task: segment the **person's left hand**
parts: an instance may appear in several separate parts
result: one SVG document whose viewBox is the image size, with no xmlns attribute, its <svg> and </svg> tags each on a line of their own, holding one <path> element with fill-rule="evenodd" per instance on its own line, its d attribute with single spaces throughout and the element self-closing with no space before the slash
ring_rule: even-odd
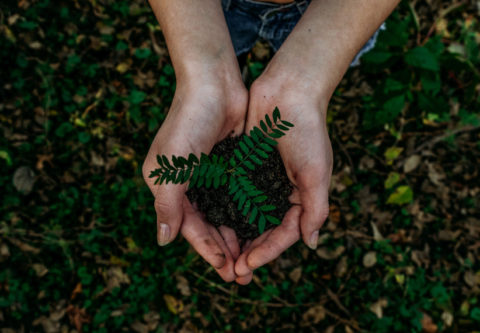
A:
<svg viewBox="0 0 480 333">
<path fill-rule="evenodd" d="M 269 74 L 268 68 L 252 86 L 250 90 L 246 130 L 246 134 L 263 119 L 266 113 L 271 114 L 275 107 L 279 108 L 282 118 L 294 124 L 293 128 L 283 137 L 278 140 L 278 149 L 283 161 L 288 176 L 294 188 L 289 200 L 293 205 L 283 219 L 282 224 L 265 232 L 243 249 L 242 253 L 235 262 L 236 282 L 240 284 L 247 284 L 252 280 L 253 270 L 273 260 L 302 237 L 306 245 L 313 249 L 317 246 L 319 230 L 329 213 L 328 194 L 333 163 L 332 150 L 327 130 L 326 115 L 328 100 L 313 92 L 317 87 L 305 77 L 298 80 L 286 71 L 281 72 L 280 76 Z"/>
</svg>

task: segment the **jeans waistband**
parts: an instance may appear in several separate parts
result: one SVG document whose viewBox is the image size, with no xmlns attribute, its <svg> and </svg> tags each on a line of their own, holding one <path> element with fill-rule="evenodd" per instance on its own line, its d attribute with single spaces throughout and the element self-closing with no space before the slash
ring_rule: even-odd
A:
<svg viewBox="0 0 480 333">
<path fill-rule="evenodd" d="M 290 10 L 294 8 L 298 9 L 302 15 L 306 7 L 305 5 L 310 3 L 312 0 L 293 0 L 292 2 L 283 4 L 277 3 L 260 1 L 256 0 L 222 0 L 223 7 L 227 12 L 233 3 L 234 4 L 246 10 L 251 11 L 255 11 L 258 16 L 263 17 L 268 13 L 275 12 L 281 12 Z"/>
</svg>

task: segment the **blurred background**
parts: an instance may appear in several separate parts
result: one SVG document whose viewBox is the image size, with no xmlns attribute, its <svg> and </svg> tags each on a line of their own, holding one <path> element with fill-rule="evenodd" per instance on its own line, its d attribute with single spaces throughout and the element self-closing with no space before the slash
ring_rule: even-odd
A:
<svg viewBox="0 0 480 333">
<path fill-rule="evenodd" d="M 319 248 L 314 252 L 299 242 L 274 262 L 256 271 L 254 281 L 246 287 L 224 283 L 181 237 L 165 248 L 157 247 L 155 214 L 152 197 L 141 176 L 141 165 L 153 138 L 166 115 L 175 90 L 175 76 L 160 29 L 147 2 L 136 0 L 19 0 L 1 0 L 0 15 L 0 332 L 291 332 L 480 332 L 480 21 L 480 1 L 404 0 L 387 21 L 387 29 L 380 34 L 376 48 L 361 59 L 361 66 L 349 70 L 336 91 L 329 106 L 329 128 L 335 156 L 330 217 L 321 231 Z M 273 52 L 260 41 L 247 57 L 242 71 L 249 82 L 260 74 Z"/>
</svg>

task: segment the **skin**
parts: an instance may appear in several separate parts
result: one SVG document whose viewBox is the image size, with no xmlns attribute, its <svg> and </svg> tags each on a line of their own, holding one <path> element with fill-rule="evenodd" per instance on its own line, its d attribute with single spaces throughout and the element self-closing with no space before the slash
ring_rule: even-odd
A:
<svg viewBox="0 0 480 333">
<path fill-rule="evenodd" d="M 157 214 L 157 237 L 161 246 L 170 243 L 179 231 L 204 259 L 211 264 L 225 281 L 235 281 L 240 284 L 249 284 L 255 269 L 273 260 L 301 238 L 313 250 L 317 245 L 318 231 L 329 214 L 328 191 L 332 170 L 332 150 L 326 126 L 326 113 L 329 99 L 357 52 L 398 4 L 399 0 L 313 0 L 297 25 L 248 93 L 242 83 L 238 66 L 219 0 L 184 0 L 180 1 L 150 0 L 151 5 L 163 30 L 177 77 L 177 90 L 168 115 L 153 141 L 143 167 L 145 180 L 154 194 Z M 282 118 L 296 124 L 293 130 L 279 140 L 278 148 L 294 190 L 289 199 L 294 205 L 286 214 L 281 225 L 266 232 L 240 250 L 234 231 L 225 227 L 217 230 L 207 223 L 185 196 L 186 185 L 153 186 L 153 180 L 148 178 L 150 171 L 156 168 L 156 154 L 187 156 L 191 152 L 198 154 L 202 152 L 209 153 L 215 143 L 230 135 L 248 131 L 262 119 L 266 112 L 271 112 L 276 105 L 281 110 Z M 162 232 L 162 225 L 168 225 L 168 233 Z"/>
</svg>

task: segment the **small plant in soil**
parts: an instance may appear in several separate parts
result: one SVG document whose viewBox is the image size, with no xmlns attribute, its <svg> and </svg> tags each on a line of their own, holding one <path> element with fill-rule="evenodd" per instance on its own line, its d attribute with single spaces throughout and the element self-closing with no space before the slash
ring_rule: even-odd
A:
<svg viewBox="0 0 480 333">
<path fill-rule="evenodd" d="M 173 155 L 170 159 L 163 155 L 156 155 L 159 167 L 151 172 L 150 178 L 157 177 L 155 184 L 169 183 L 182 184 L 189 182 L 189 191 L 198 188 L 218 190 L 226 187 L 226 193 L 234 203 L 237 211 L 243 216 L 243 220 L 249 224 L 256 224 L 260 235 L 265 229 L 267 224 L 272 225 L 280 224 L 281 220 L 272 213 L 278 208 L 271 203 L 267 194 L 256 186 L 252 180 L 252 175 L 264 166 L 265 161 L 274 154 L 279 155 L 274 146 L 278 144 L 276 140 L 284 135 L 294 125 L 288 121 L 282 120 L 279 109 L 275 108 L 272 115 L 272 120 L 267 113 L 265 119 L 260 121 L 259 127 L 254 127 L 248 135 L 244 134 L 239 138 L 230 158 L 216 154 L 214 149 L 210 155 L 203 153 L 198 157 L 192 153 L 187 158 Z M 283 171 L 283 178 L 287 180 L 288 189 L 288 179 Z M 281 159 L 277 155 L 277 165 Z"/>
</svg>

